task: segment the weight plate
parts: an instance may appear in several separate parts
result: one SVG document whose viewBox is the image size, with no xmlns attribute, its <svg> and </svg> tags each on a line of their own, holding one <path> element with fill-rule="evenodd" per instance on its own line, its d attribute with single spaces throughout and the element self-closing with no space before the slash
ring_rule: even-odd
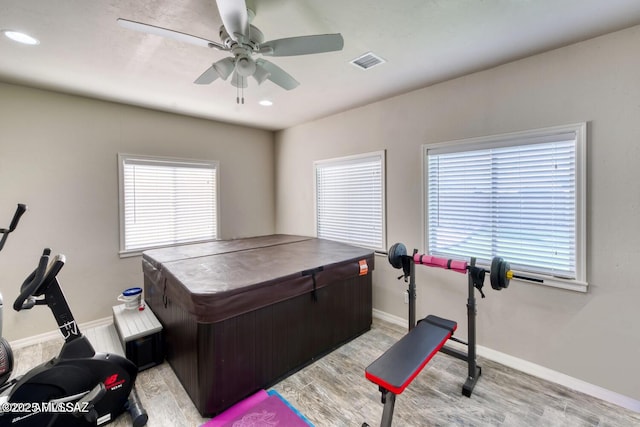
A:
<svg viewBox="0 0 640 427">
<path fill-rule="evenodd" d="M 510 266 L 508 262 L 504 260 L 503 260 L 500 265 L 500 276 L 502 281 L 501 284 L 502 288 L 507 288 L 509 285 L 510 280 L 507 276 L 507 272 L 510 270 Z"/>
<path fill-rule="evenodd" d="M 506 279 L 506 274 L 501 276 L 501 269 L 502 271 L 501 265 L 504 264 L 504 259 L 500 257 L 494 257 L 491 264 L 490 271 L 490 279 L 491 287 L 496 290 L 500 290 L 503 288 L 502 283 L 502 278 Z"/>
<path fill-rule="evenodd" d="M 396 243 L 389 248 L 388 258 L 389 262 L 394 268 L 399 269 L 403 267 L 402 262 L 402 257 L 407 255 L 406 246 L 402 243 Z"/>
</svg>

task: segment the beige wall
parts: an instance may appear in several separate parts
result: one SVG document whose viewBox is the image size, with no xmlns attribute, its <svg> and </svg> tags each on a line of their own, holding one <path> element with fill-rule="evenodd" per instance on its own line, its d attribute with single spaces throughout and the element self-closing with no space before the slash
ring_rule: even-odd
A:
<svg viewBox="0 0 640 427">
<path fill-rule="evenodd" d="M 72 96 L 0 83 L 0 227 L 7 227 L 17 203 L 25 203 L 30 208 L 0 255 L 0 289 L 5 299 L 4 336 L 12 340 L 54 330 L 56 325 L 49 311 L 41 308 L 17 313 L 10 308 L 23 280 L 36 265 L 42 249 L 47 246 L 67 256 L 67 264 L 59 276 L 77 321 L 85 322 L 110 316 L 116 297 L 123 288 L 142 284 L 141 257 L 120 259 L 119 254 L 118 183 L 117 152 L 218 160 L 220 169 L 220 232 L 223 239 L 273 233 L 275 224 L 273 132 L 265 131 Z"/>
<path fill-rule="evenodd" d="M 487 289 L 487 299 L 479 300 L 478 335 L 479 344 L 639 400 L 638 365 L 640 358 L 640 283 L 637 272 L 640 255 L 640 166 L 640 56 L 635 54 L 640 43 L 640 26 L 449 81 L 276 133 L 276 232 L 314 235 L 313 160 L 387 149 L 387 233 L 389 245 L 399 241 L 423 251 L 421 144 L 588 121 L 588 269 L 589 290 L 586 294 L 515 282 L 501 293 Z M 459 320 L 459 335 L 466 337 L 466 279 L 461 275 L 441 270 L 418 268 L 418 317 L 432 313 Z M 374 277 L 374 308 L 406 319 L 407 306 L 403 302 L 404 285 L 383 257 L 378 257 Z"/>
</svg>

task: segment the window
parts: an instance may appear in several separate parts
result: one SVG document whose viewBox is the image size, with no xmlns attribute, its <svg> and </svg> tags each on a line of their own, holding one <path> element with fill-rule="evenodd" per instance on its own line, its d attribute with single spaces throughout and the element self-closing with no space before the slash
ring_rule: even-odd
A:
<svg viewBox="0 0 640 427">
<path fill-rule="evenodd" d="M 385 152 L 382 151 L 368 154 L 314 162 L 315 176 L 317 237 L 339 241 L 380 251 L 386 251 L 385 224 Z"/>
<path fill-rule="evenodd" d="M 204 161 L 160 158 L 119 154 L 120 200 L 120 254 L 139 254 L 143 249 L 217 239 L 218 234 L 217 201 L 218 164 L 214 161 Z"/>
<path fill-rule="evenodd" d="M 423 146 L 425 159 L 426 242 L 427 250 L 432 255 L 467 259 L 475 256 L 479 262 L 488 265 L 494 256 L 501 256 L 510 263 L 513 270 L 539 280 L 548 285 L 586 292 L 585 261 L 586 224 L 585 217 L 586 175 L 586 123 L 530 131 Z"/>
</svg>

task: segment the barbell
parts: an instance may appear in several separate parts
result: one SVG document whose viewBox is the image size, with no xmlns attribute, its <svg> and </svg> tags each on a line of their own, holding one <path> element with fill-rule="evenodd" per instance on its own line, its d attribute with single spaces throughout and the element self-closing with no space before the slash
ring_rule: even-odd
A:
<svg viewBox="0 0 640 427">
<path fill-rule="evenodd" d="M 405 278 L 408 273 L 408 262 L 412 261 L 417 264 L 453 270 L 465 274 L 467 273 L 470 267 L 466 261 L 453 260 L 421 254 L 419 254 L 415 250 L 413 256 L 408 255 L 405 245 L 401 243 L 396 243 L 388 250 L 388 259 L 391 265 L 396 269 L 405 268 Z M 490 279 L 491 287 L 496 290 L 500 290 L 508 287 L 510 281 L 514 276 L 511 270 L 508 262 L 501 257 L 493 257 L 490 269 Z M 482 270 L 482 277 L 483 277 L 486 270 Z"/>
</svg>

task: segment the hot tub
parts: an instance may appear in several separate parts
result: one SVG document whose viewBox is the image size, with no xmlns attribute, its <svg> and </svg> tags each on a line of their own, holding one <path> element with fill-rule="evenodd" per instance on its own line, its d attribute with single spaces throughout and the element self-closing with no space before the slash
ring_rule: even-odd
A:
<svg viewBox="0 0 640 427">
<path fill-rule="evenodd" d="M 373 251 L 323 239 L 286 235 L 272 235 L 251 238 L 212 242 L 146 251 L 143 255 L 145 299 L 164 327 L 167 359 L 202 416 L 213 416 L 260 389 L 268 387 L 327 353 L 370 329 L 372 317 L 372 271 L 374 267 Z"/>
</svg>

